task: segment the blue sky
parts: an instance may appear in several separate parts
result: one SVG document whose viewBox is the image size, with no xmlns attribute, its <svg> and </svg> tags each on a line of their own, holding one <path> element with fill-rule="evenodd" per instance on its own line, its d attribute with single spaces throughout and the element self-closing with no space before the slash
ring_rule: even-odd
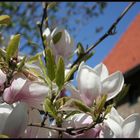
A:
<svg viewBox="0 0 140 140">
<path fill-rule="evenodd" d="M 79 34 L 78 34 L 75 39 L 74 37 L 75 43 L 80 42 L 85 46 L 87 45 L 91 46 L 95 42 L 101 37 L 118 17 L 127 6 L 130 3 L 128 2 L 108 2 L 108 5 L 106 9 L 102 15 L 98 18 L 96 19 L 96 23 L 95 21 L 91 19 L 85 26 L 83 26 L 82 30 L 80 30 Z M 95 48 L 95 54 L 91 59 L 87 61 L 87 64 L 93 67 L 97 64 L 103 61 L 103 60 L 119 40 L 123 34 L 127 29 L 130 24 L 139 13 L 140 15 L 140 2 L 137 2 L 128 12 L 120 22 L 117 26 L 117 33 L 114 35 L 107 38 Z M 102 32 L 97 34 L 94 33 L 95 28 L 98 24 L 104 26 L 104 28 Z"/>
<path fill-rule="evenodd" d="M 92 19 L 84 26 L 83 27 L 81 31 L 80 29 L 79 35 L 78 33 L 75 39 L 74 37 L 75 44 L 79 42 L 80 42 L 85 46 L 90 46 L 100 38 L 109 28 L 128 5 L 130 3 L 128 2 L 108 2 L 108 5 L 106 9 L 102 15 L 98 18 L 97 17 L 96 22 Z M 127 29 L 131 23 L 140 12 L 140 2 L 137 2 L 127 13 L 119 23 L 117 26 L 117 32 L 115 35 L 111 36 L 110 36 L 103 41 L 94 49 L 95 51 L 95 52 L 94 56 L 87 61 L 86 64 L 92 67 L 93 67 L 102 62 L 109 53 L 113 47 L 115 47 L 116 44 L 119 40 L 123 34 Z M 103 30 L 101 33 L 95 34 L 95 27 L 97 27 L 97 25 L 103 25 Z M 76 86 L 77 86 L 77 82 L 75 78 L 74 79 L 72 83 Z M 75 74 L 76 77 L 77 73 L 77 71 Z M 117 61 L 116 63 L 118 63 Z"/>
<path fill-rule="evenodd" d="M 105 12 L 97 18 L 91 18 L 90 21 L 89 19 L 85 25 L 79 28 L 78 33 L 76 31 L 76 37 L 74 37 L 74 33 L 73 31 L 69 31 L 69 33 L 73 36 L 75 44 L 75 47 L 77 43 L 80 42 L 85 46 L 90 46 L 96 42 L 108 29 L 112 24 L 129 4 L 129 2 L 108 2 L 107 8 L 103 11 Z M 94 50 L 95 50 L 95 54 L 91 59 L 87 61 L 87 64 L 92 67 L 93 67 L 97 64 L 103 61 L 104 59 L 119 40 L 130 24 L 139 13 L 140 15 L 140 2 L 137 2 L 127 13 L 119 23 L 117 26 L 117 33 L 115 34 L 116 35 L 110 36 L 100 43 Z M 59 14 L 58 15 L 61 19 L 61 16 L 65 15 L 65 8 L 67 7 L 62 6 Z M 95 33 L 95 28 L 100 26 L 102 26 L 104 27 L 101 33 Z M 72 16 L 71 23 L 67 26 L 75 26 L 73 23 L 73 18 Z M 25 53 L 27 53 L 28 49 L 27 47 L 25 50 Z M 93 2 L 87 2 L 88 6 L 90 3 L 92 4 Z M 83 16 L 81 20 L 85 20 Z M 63 28 L 63 25 L 59 25 L 57 26 L 62 26 Z M 64 6 L 65 4 L 67 2 L 64 2 Z"/>
</svg>

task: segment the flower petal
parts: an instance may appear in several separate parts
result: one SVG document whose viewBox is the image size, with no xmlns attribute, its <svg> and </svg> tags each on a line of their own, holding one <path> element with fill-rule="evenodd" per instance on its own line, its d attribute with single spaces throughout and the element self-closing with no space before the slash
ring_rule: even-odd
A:
<svg viewBox="0 0 140 140">
<path fill-rule="evenodd" d="M 94 69 L 99 76 L 101 81 L 105 80 L 104 79 L 108 77 L 109 73 L 107 67 L 102 63 L 99 64 L 94 67 Z"/>
<path fill-rule="evenodd" d="M 23 103 L 19 103 L 13 110 L 12 112 L 7 119 L 6 123 L 2 132 L 2 134 L 4 134 L 10 137 L 11 138 L 13 138 L 20 137 L 20 136 L 24 131 L 27 125 L 28 114 L 27 113 L 27 105 Z"/>
<path fill-rule="evenodd" d="M 104 125 L 104 127 L 103 125 L 99 134 L 99 138 L 115 138 L 115 136 L 113 132 L 111 130 L 107 125 Z"/>
<path fill-rule="evenodd" d="M 124 122 L 123 125 L 123 134 L 124 138 L 138 138 L 138 137 L 140 130 L 140 115 L 138 113 L 134 113 L 136 114 L 133 114 L 127 117 Z"/>
<path fill-rule="evenodd" d="M 87 104 L 90 106 L 93 102 L 94 99 L 96 99 L 96 97 L 100 96 L 102 90 L 102 86 L 100 80 L 100 79 L 96 72 L 89 67 L 85 65 L 83 65 L 83 62 L 79 68 L 77 78 L 78 84 L 78 88 L 80 93 L 82 97 L 83 98 L 87 98 L 88 100 Z"/>
<path fill-rule="evenodd" d="M 107 100 L 109 100 L 115 97 L 122 89 L 124 82 L 124 78 L 122 73 L 118 71 L 112 74 L 108 77 L 102 81 L 103 89 L 103 94 L 107 94 L 108 96 Z"/>
<path fill-rule="evenodd" d="M 76 128 L 81 127 L 87 126 L 87 125 L 92 123 L 93 122 L 92 117 L 84 113 L 79 113 L 81 114 L 75 114 L 73 118 L 73 119 L 75 123 Z"/>
<path fill-rule="evenodd" d="M 22 89 L 26 82 L 27 81 L 25 77 L 17 77 L 16 79 L 15 77 L 11 85 L 11 90 L 13 94 L 13 96 L 16 96 L 20 91 Z"/>
<path fill-rule="evenodd" d="M 33 109 L 32 111 L 30 108 L 29 113 L 29 118 L 28 120 L 29 124 L 33 123 L 31 124 L 37 123 L 41 123 L 42 119 L 41 118 L 40 112 L 39 114 L 38 110 Z M 39 132 L 39 127 L 28 126 L 25 131 L 23 136 L 21 137 L 28 138 L 36 138 L 37 136 L 38 130 Z"/>
<path fill-rule="evenodd" d="M 0 133 L 2 133 L 3 128 L 10 113 L 12 112 L 13 108 L 9 105 L 5 103 L 1 103 L 3 104 L 0 104 Z"/>
<path fill-rule="evenodd" d="M 70 91 L 71 95 L 70 96 L 75 99 L 81 100 L 82 101 L 79 91 L 73 86 L 70 84 L 68 84 L 65 86 L 68 91 Z"/>
<path fill-rule="evenodd" d="M 15 96 L 17 96 L 13 94 L 10 87 L 8 89 L 7 87 L 4 91 L 3 95 L 3 99 L 6 103 L 11 104 L 15 102 Z"/>
<path fill-rule="evenodd" d="M 3 73 L 1 69 L 0 70 L 0 86 L 2 86 L 6 80 L 7 78 L 6 79 L 6 74 Z"/>
<path fill-rule="evenodd" d="M 64 58 L 66 64 L 68 61 L 68 60 L 72 54 L 73 52 L 73 40 L 72 40 L 70 35 L 67 30 L 64 30 L 66 29 L 56 27 L 52 32 L 51 37 L 52 38 L 58 33 L 60 32 L 62 33 L 61 36 L 60 40 L 58 40 L 55 44 L 53 40 L 53 38 L 50 42 L 50 44 L 52 48 L 54 54 L 56 58 L 56 61 L 60 55 L 61 56 Z"/>
<path fill-rule="evenodd" d="M 117 122 L 112 119 L 112 118 L 108 118 L 107 120 L 105 120 L 105 124 L 110 128 L 113 133 L 115 133 L 113 134 L 113 137 L 120 138 L 122 137 L 122 129 L 121 127 L 120 124 L 117 123 Z M 110 134 L 110 132 L 108 132 L 108 134 Z M 109 131 L 109 130 L 108 131 Z M 107 132 L 106 132 L 107 133 Z"/>
<path fill-rule="evenodd" d="M 122 118 L 114 107 L 112 107 L 110 113 L 108 115 L 109 119 L 110 118 L 119 124 L 121 125 L 119 126 L 122 126 L 124 119 Z"/>
</svg>

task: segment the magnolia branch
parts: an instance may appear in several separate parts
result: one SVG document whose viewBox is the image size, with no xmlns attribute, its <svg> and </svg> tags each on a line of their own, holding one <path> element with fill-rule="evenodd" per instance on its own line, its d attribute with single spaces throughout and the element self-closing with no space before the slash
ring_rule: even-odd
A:
<svg viewBox="0 0 140 140">
<path fill-rule="evenodd" d="M 48 129 L 55 130 L 60 132 L 64 132 L 69 134 L 72 135 L 76 135 L 82 133 L 84 132 L 82 131 L 86 131 L 94 127 L 96 127 L 94 126 L 98 123 L 97 122 L 95 123 L 93 125 L 93 123 L 88 126 L 86 126 L 78 128 L 74 128 L 70 127 L 66 128 L 58 127 L 48 126 L 44 125 L 46 126 L 42 126 L 38 123 L 30 124 L 27 125 L 29 126 L 38 127 L 42 127 Z"/>
<path fill-rule="evenodd" d="M 45 18 L 46 20 L 47 14 L 48 3 L 46 1 L 45 6 L 43 9 L 43 13 L 41 21 L 42 22 L 38 24 L 39 29 L 42 43 L 45 55 L 44 60 L 46 64 L 46 58 L 45 60 L 46 54 L 45 47 L 46 49 L 46 47 L 44 43 L 43 34 L 43 25 Z M 46 25 L 48 28 L 48 23 L 47 19 L 45 23 Z"/>
<path fill-rule="evenodd" d="M 46 1 L 45 3 L 45 7 L 43 9 L 43 13 L 42 17 L 41 22 L 39 25 L 40 34 L 41 38 L 44 51 L 45 57 L 44 58 L 45 64 L 47 64 L 46 59 L 46 53 L 45 49 L 46 47 L 44 43 L 43 34 L 43 26 L 44 20 L 45 20 L 45 24 L 48 28 L 48 20 L 46 20 L 45 19 L 46 19 L 48 15 L 47 14 L 48 3 Z M 43 117 L 43 121 L 41 122 L 41 126 L 44 126 L 44 124 L 48 114 L 48 112 L 46 112 Z"/>
<path fill-rule="evenodd" d="M 96 121 L 93 123 L 92 123 L 89 125 L 82 127 L 75 128 L 71 127 L 64 128 L 60 127 L 48 126 L 44 125 L 46 126 L 42 126 L 38 123 L 30 124 L 27 125 L 29 126 L 38 127 L 42 127 L 48 129 L 55 130 L 60 132 L 64 132 L 70 134 L 71 135 L 75 135 L 83 133 L 83 132 L 95 127 L 96 125 L 102 122 L 104 122 L 102 121 L 106 118 L 104 117 L 100 118 L 99 116 Z"/>
<path fill-rule="evenodd" d="M 110 27 L 104 35 L 98 40 L 97 41 L 94 45 L 87 49 L 85 53 L 84 53 L 79 57 L 75 60 L 71 67 L 71 68 L 76 64 L 78 64 L 88 53 L 89 55 L 89 51 L 90 52 L 100 43 L 106 38 L 111 35 L 114 35 L 116 30 L 116 27 L 117 25 L 124 16 L 129 10 L 136 2 L 131 2 L 125 9 L 121 14 L 116 20 Z"/>
</svg>

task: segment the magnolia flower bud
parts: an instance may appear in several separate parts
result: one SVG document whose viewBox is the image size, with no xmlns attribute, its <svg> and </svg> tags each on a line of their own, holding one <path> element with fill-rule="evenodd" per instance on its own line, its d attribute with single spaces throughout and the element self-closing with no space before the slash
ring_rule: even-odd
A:
<svg viewBox="0 0 140 140">
<path fill-rule="evenodd" d="M 66 65 L 68 63 L 71 56 L 72 56 L 73 50 L 73 41 L 70 35 L 67 30 L 64 30 L 66 29 L 56 27 L 52 32 L 51 34 L 49 27 L 48 29 L 47 27 L 43 33 L 43 36 L 47 37 L 46 38 L 47 44 L 50 44 L 47 46 L 50 46 L 52 48 L 54 56 L 55 56 L 56 60 L 58 60 L 58 57 L 61 56 L 62 56 L 65 61 Z"/>
<path fill-rule="evenodd" d="M 52 39 L 50 43 L 52 44 L 50 44 L 53 50 L 56 57 L 57 60 L 59 56 L 62 56 L 66 62 L 68 61 L 72 54 L 73 50 L 73 41 L 70 35 L 67 30 L 60 28 L 55 28 L 52 33 L 51 36 Z"/>
</svg>

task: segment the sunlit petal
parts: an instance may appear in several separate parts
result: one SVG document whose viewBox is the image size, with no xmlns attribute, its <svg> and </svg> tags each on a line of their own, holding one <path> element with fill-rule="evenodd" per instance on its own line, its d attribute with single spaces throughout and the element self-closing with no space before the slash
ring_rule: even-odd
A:
<svg viewBox="0 0 140 140">
<path fill-rule="evenodd" d="M 99 64 L 94 67 L 94 69 L 97 73 L 99 76 L 101 81 L 102 81 L 106 78 L 108 77 L 109 73 L 106 66 L 102 63 Z"/>
<path fill-rule="evenodd" d="M 12 112 L 7 119 L 7 120 L 2 132 L 3 134 L 7 135 L 12 138 L 20 137 L 20 136 L 24 131 L 27 125 L 28 116 L 27 111 L 28 108 L 26 104 L 22 103 L 19 104 L 14 108 Z"/>
<path fill-rule="evenodd" d="M 140 115 L 138 113 L 134 113 L 136 114 L 133 114 L 127 117 L 124 122 L 123 125 L 123 136 L 126 138 L 138 138 L 139 133 L 140 129 Z"/>
<path fill-rule="evenodd" d="M 124 82 L 124 78 L 122 73 L 118 71 L 119 72 L 116 72 L 112 74 L 104 80 L 103 81 L 102 83 L 103 87 L 103 93 L 101 94 L 107 94 L 108 96 L 107 100 L 109 100 L 115 97 L 122 89 Z"/>
<path fill-rule="evenodd" d="M 100 80 L 100 79 L 96 72 L 89 67 L 85 65 L 82 65 L 79 69 L 77 78 L 78 84 L 78 88 L 81 95 L 82 96 L 84 96 L 83 99 L 84 97 L 90 100 L 90 103 L 87 104 L 92 104 L 93 100 L 97 97 L 100 96 L 102 90 L 102 86 Z"/>
</svg>

